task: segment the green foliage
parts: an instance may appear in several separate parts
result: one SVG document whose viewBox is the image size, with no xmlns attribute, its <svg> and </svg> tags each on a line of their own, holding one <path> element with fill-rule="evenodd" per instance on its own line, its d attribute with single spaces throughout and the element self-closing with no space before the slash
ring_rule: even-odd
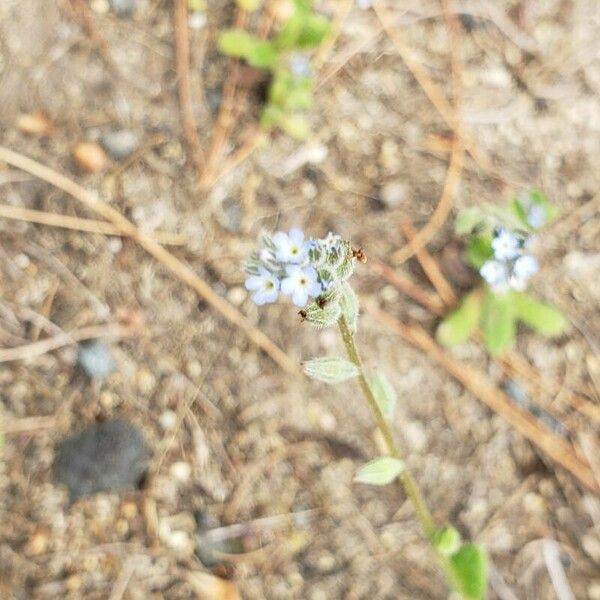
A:
<svg viewBox="0 0 600 600">
<path fill-rule="evenodd" d="M 250 12 L 258 9 L 262 5 L 262 0 L 236 0 L 238 6 L 242 9 Z"/>
<path fill-rule="evenodd" d="M 513 295 L 509 293 L 505 294 L 494 294 L 490 290 L 486 290 L 483 301 L 481 320 L 481 327 L 485 346 L 491 354 L 496 355 L 501 353 L 510 347 L 514 339 L 515 333 L 515 312 L 514 308 Z"/>
<path fill-rule="evenodd" d="M 556 218 L 557 210 L 543 193 L 538 190 L 531 190 L 522 197 L 514 198 L 509 202 L 508 208 L 518 220 L 521 226 L 527 230 L 535 230 L 540 227 L 534 227 L 530 221 L 529 214 L 532 208 L 537 207 L 541 209 L 544 216 L 544 225 L 549 223 Z"/>
<path fill-rule="evenodd" d="M 301 54 L 316 48 L 324 42 L 331 30 L 331 25 L 328 19 L 314 12 L 312 4 L 309 0 L 293 0 L 294 12 L 270 40 L 263 40 L 243 30 L 226 30 L 219 35 L 219 49 L 223 54 L 244 60 L 250 65 L 270 71 L 271 77 L 266 103 L 260 121 L 262 127 L 269 130 L 277 126 L 293 138 L 305 139 L 310 133 L 309 126 L 302 112 L 311 108 L 313 101 L 313 80 L 307 55 Z M 248 10 L 254 10 L 260 4 L 260 0 L 237 0 L 239 5 Z M 300 66 L 294 67 L 294 61 L 300 62 Z"/>
<path fill-rule="evenodd" d="M 487 232 L 482 234 L 472 237 L 467 244 L 466 253 L 468 261 L 474 268 L 478 269 L 489 259 L 493 256 L 493 251 L 491 243 L 492 239 L 491 232 Z"/>
<path fill-rule="evenodd" d="M 484 551 L 478 546 L 474 544 L 466 544 L 449 557 L 449 571 L 454 583 L 455 587 L 465 600 L 485 600 L 487 588 L 487 560 Z"/>
<path fill-rule="evenodd" d="M 371 390 L 379 407 L 385 418 L 389 420 L 393 415 L 397 399 L 396 391 L 385 374 L 381 372 L 374 377 L 370 383 Z"/>
<path fill-rule="evenodd" d="M 561 336 L 567 329 L 569 324 L 566 318 L 554 307 L 548 304 L 538 301 L 527 294 L 514 292 L 513 297 L 516 317 L 521 321 L 536 331 L 546 336 L 550 337 Z"/>
<path fill-rule="evenodd" d="M 377 458 L 360 467 L 354 479 L 356 482 L 379 486 L 386 485 L 392 482 L 401 474 L 405 467 L 403 461 L 394 457 L 386 456 Z"/>
<path fill-rule="evenodd" d="M 460 212 L 455 221 L 455 232 L 459 235 L 469 235 L 484 221 L 485 217 L 483 210 L 478 207 L 470 207 Z"/>
<path fill-rule="evenodd" d="M 333 357 L 323 357 L 310 360 L 304 363 L 303 368 L 306 375 L 314 379 L 330 384 L 337 384 L 358 376 L 359 372 L 355 364 L 347 360 Z"/>
<path fill-rule="evenodd" d="M 312 326 L 319 328 L 327 327 L 335 324 L 342 313 L 342 309 L 338 294 L 331 294 L 322 298 L 320 303 L 312 302 L 305 308 L 305 318 Z"/>
<path fill-rule="evenodd" d="M 222 32 L 219 37 L 218 43 L 220 51 L 230 56 L 243 59 L 249 64 L 255 67 L 262 68 L 268 68 L 274 65 L 278 58 L 277 51 L 271 42 L 263 40 L 245 31 L 241 30 L 230 29 Z"/>
<path fill-rule="evenodd" d="M 463 343 L 467 341 L 478 326 L 480 320 L 482 305 L 482 299 L 480 291 L 477 290 L 464 297 L 458 308 L 447 316 L 438 327 L 436 333 L 436 337 L 439 343 L 445 346 L 451 346 Z"/>
<path fill-rule="evenodd" d="M 461 537 L 459 532 L 452 526 L 446 526 L 435 533 L 433 537 L 433 542 L 439 552 L 444 556 L 450 556 L 454 554 L 459 550 L 461 542 Z"/>
</svg>

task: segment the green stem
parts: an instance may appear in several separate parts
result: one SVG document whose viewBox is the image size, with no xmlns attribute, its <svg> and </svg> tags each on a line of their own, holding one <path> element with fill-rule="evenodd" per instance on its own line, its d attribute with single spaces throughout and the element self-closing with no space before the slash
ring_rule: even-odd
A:
<svg viewBox="0 0 600 600">
<path fill-rule="evenodd" d="M 383 436 L 389 453 L 394 458 L 403 459 L 394 439 L 392 431 L 373 393 L 365 374 L 362 362 L 352 333 L 343 314 L 338 320 L 338 324 L 348 357 L 355 364 L 359 371 L 358 380 L 364 395 L 375 418 L 377 425 Z M 409 470 L 405 467 L 399 477 L 406 494 L 413 504 L 419 522 L 428 540 L 432 543 L 436 529 L 435 523 L 426 505 L 421 492 L 415 480 Z"/>
</svg>

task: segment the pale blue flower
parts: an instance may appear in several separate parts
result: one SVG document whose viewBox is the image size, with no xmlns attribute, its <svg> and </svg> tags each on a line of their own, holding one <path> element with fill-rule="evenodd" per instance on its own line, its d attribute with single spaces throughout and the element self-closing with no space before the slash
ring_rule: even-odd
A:
<svg viewBox="0 0 600 600">
<path fill-rule="evenodd" d="M 523 255 L 516 260 L 513 267 L 513 276 L 520 280 L 526 280 L 528 279 L 539 271 L 539 263 L 535 257 L 527 255 Z"/>
<path fill-rule="evenodd" d="M 277 301 L 280 284 L 276 276 L 271 273 L 265 268 L 261 268 L 259 274 L 248 277 L 245 282 L 246 289 L 256 292 L 252 296 L 253 301 L 259 306 L 269 303 L 273 303 Z"/>
<path fill-rule="evenodd" d="M 281 281 L 281 289 L 282 293 L 291 296 L 293 303 L 299 307 L 303 307 L 307 304 L 309 297 L 316 297 L 321 294 L 322 289 L 317 280 L 317 272 L 312 266 L 304 267 L 293 265 L 286 267 L 287 276 Z"/>
<path fill-rule="evenodd" d="M 288 62 L 291 73 L 297 77 L 306 78 L 312 77 L 312 70 L 310 61 L 307 56 L 299 53 L 293 53 L 289 58 Z"/>
<path fill-rule="evenodd" d="M 527 221 L 532 228 L 538 229 L 545 225 L 546 221 L 546 212 L 543 206 L 539 204 L 535 204 L 530 207 L 527 213 Z"/>
<path fill-rule="evenodd" d="M 307 256 L 308 247 L 308 243 L 304 241 L 304 234 L 299 228 L 292 228 L 289 233 L 279 232 L 272 237 L 272 241 L 275 247 L 275 256 L 277 260 L 283 263 L 289 263 L 298 264 L 304 262 Z"/>
<path fill-rule="evenodd" d="M 498 260 L 510 260 L 516 258 L 520 253 L 520 242 L 519 238 L 509 231 L 505 229 L 500 229 L 500 230 L 493 239 L 491 244 L 494 251 L 494 257 Z"/>
<path fill-rule="evenodd" d="M 487 283 L 494 288 L 498 288 L 507 284 L 508 282 L 509 275 L 507 267 L 504 263 L 496 260 L 487 260 L 480 269 L 480 274 Z"/>
</svg>

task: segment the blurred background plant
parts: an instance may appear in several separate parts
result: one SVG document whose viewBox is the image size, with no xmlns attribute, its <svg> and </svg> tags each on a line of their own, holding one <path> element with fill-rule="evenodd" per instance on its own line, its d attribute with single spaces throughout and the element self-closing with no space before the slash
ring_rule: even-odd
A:
<svg viewBox="0 0 600 600">
<path fill-rule="evenodd" d="M 468 293 L 461 301 L 459 306 L 444 319 L 437 329 L 437 340 L 447 347 L 463 343 L 480 330 L 486 349 L 493 354 L 500 354 L 513 344 L 519 321 L 548 337 L 561 336 L 566 330 L 569 323 L 558 309 L 524 292 L 529 279 L 539 271 L 538 259 L 529 253 L 535 246 L 538 230 L 555 218 L 556 210 L 543 193 L 534 190 L 512 200 L 504 207 L 489 206 L 468 208 L 460 213 L 455 224 L 456 233 L 469 236 L 465 252 L 467 261 L 482 277 L 483 285 Z"/>
</svg>

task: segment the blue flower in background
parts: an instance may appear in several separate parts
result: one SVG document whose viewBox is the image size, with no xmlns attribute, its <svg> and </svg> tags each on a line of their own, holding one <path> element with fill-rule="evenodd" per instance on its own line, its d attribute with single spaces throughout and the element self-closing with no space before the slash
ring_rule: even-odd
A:
<svg viewBox="0 0 600 600">
<path fill-rule="evenodd" d="M 520 253 L 521 245 L 521 240 L 513 233 L 505 229 L 500 229 L 492 241 L 492 247 L 494 251 L 494 256 L 498 261 L 515 259 Z"/>
</svg>

